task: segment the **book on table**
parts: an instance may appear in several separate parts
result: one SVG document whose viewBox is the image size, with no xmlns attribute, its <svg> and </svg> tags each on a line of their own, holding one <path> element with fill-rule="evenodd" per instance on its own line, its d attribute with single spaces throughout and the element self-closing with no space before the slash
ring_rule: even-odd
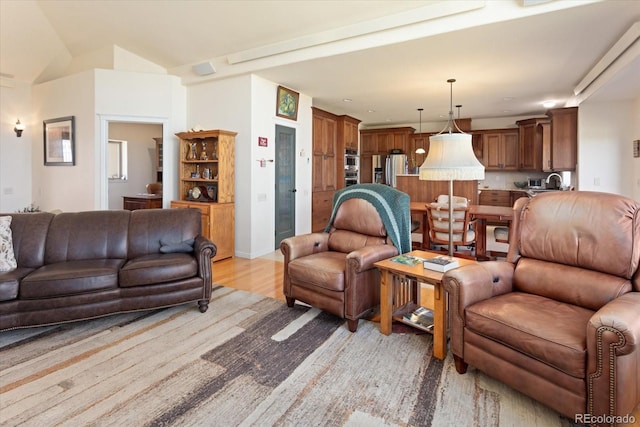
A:
<svg viewBox="0 0 640 427">
<path fill-rule="evenodd" d="M 459 262 L 455 258 L 451 258 L 447 256 L 439 256 L 432 258 L 423 260 L 423 264 L 424 268 L 440 272 L 445 272 L 455 268 L 459 267 Z"/>
<path fill-rule="evenodd" d="M 433 311 L 421 306 L 415 309 L 415 310 L 404 315 L 402 319 L 403 323 L 405 323 L 427 331 L 432 331 L 434 326 L 434 316 Z"/>
</svg>

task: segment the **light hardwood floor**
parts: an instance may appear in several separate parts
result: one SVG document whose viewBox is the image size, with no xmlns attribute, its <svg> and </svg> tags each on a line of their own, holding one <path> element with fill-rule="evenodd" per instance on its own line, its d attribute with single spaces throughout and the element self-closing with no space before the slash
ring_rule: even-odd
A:
<svg viewBox="0 0 640 427">
<path fill-rule="evenodd" d="M 270 256 L 250 259 L 235 257 L 214 263 L 212 272 L 213 278 L 213 283 L 220 285 L 243 290 L 267 296 L 276 299 L 284 301 L 284 297 L 282 291 L 283 269 L 284 265 L 282 261 L 277 260 L 277 256 Z"/>
</svg>

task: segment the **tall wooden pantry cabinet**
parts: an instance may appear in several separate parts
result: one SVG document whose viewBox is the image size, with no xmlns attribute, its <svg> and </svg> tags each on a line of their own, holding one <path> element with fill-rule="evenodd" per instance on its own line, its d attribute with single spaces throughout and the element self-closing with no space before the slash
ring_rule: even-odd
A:
<svg viewBox="0 0 640 427">
<path fill-rule="evenodd" d="M 217 248 L 217 253 L 213 261 L 234 257 L 235 247 L 235 221 L 234 198 L 235 184 L 234 180 L 235 160 L 235 137 L 238 133 L 222 130 L 206 130 L 194 132 L 183 132 L 175 134 L 179 139 L 179 192 L 180 200 L 171 201 L 171 208 L 196 208 L 202 211 L 202 225 L 203 235 L 213 241 Z"/>
</svg>

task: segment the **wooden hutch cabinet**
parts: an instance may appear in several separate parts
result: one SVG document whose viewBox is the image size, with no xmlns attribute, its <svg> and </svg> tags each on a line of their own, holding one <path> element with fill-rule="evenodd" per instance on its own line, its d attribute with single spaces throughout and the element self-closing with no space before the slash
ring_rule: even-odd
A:
<svg viewBox="0 0 640 427">
<path fill-rule="evenodd" d="M 180 161 L 179 174 L 179 192 L 180 200 L 171 201 L 171 208 L 198 208 L 202 213 L 202 234 L 213 241 L 217 248 L 217 253 L 213 261 L 234 257 L 235 247 L 235 213 L 234 209 L 235 173 L 234 169 L 235 149 L 235 137 L 237 133 L 223 130 L 204 130 L 206 131 L 176 133 L 179 139 L 179 156 Z"/>
</svg>

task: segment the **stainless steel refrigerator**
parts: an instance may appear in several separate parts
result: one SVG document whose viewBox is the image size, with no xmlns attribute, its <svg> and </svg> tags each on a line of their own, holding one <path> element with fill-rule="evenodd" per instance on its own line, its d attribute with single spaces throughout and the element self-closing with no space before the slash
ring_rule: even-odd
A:
<svg viewBox="0 0 640 427">
<path fill-rule="evenodd" d="M 408 174 L 408 160 L 406 154 L 391 154 L 386 157 L 385 172 L 385 184 L 396 187 L 396 175 L 401 174 Z"/>
<path fill-rule="evenodd" d="M 384 177 L 384 156 L 378 155 L 372 155 L 372 183 L 385 184 Z"/>
</svg>

